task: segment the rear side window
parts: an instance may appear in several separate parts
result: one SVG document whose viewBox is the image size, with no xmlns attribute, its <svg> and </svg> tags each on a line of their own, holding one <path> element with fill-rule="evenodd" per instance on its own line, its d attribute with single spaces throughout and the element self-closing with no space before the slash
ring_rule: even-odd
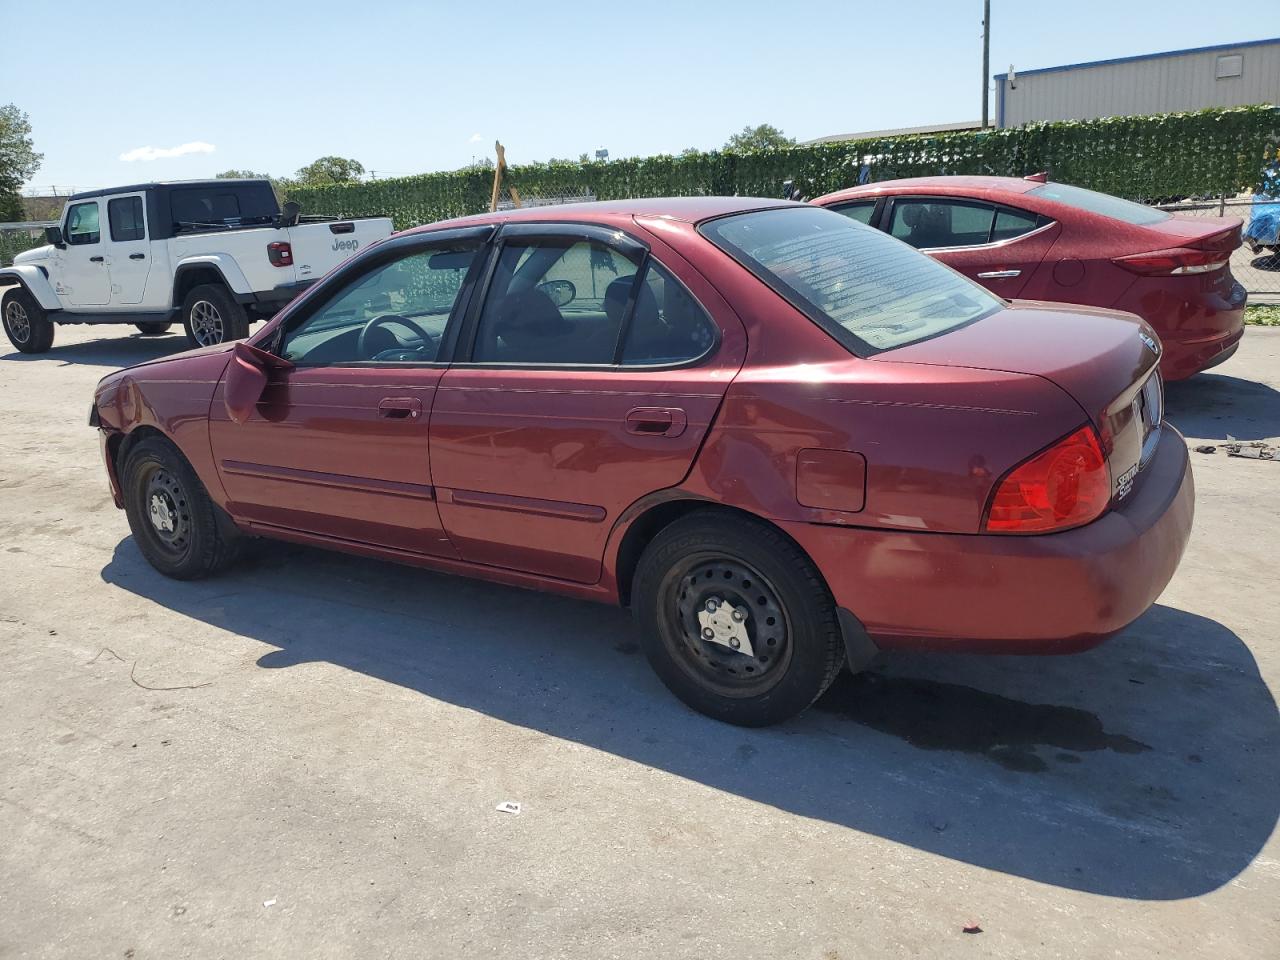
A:
<svg viewBox="0 0 1280 960">
<path fill-rule="evenodd" d="M 973 202 L 907 198 L 894 200 L 889 234 L 917 248 L 937 248 L 979 245 L 989 243 L 995 211 L 993 206 Z"/>
<path fill-rule="evenodd" d="M 621 356 L 622 365 L 652 365 L 682 363 L 698 358 L 707 352 L 715 343 L 715 328 L 701 307 L 688 291 L 663 267 L 651 259 L 637 292 L 635 308 L 628 327 Z"/>
<path fill-rule="evenodd" d="M 876 201 L 862 201 L 838 205 L 834 205 L 828 208 L 860 223 L 870 224 L 875 211 Z"/>
<path fill-rule="evenodd" d="M 176 232 L 192 231 L 204 228 L 271 223 L 278 212 L 278 205 L 269 184 L 246 183 L 173 189 L 169 194 L 170 210 Z"/>
<path fill-rule="evenodd" d="M 933 259 L 846 217 L 815 207 L 791 207 L 745 213 L 714 220 L 701 226 L 699 231 L 857 355 L 871 354 L 927 339 L 973 322 L 1002 309 L 1003 301 Z"/>
<path fill-rule="evenodd" d="M 71 245 L 94 244 L 100 242 L 100 218 L 98 202 L 86 202 L 72 205 L 68 212 L 65 242 Z"/>
<path fill-rule="evenodd" d="M 1172 215 L 1163 211 L 1109 195 L 1078 187 L 1059 183 L 1049 183 L 1028 190 L 1026 195 L 1060 203 L 1134 225 L 1150 225 L 1170 219 Z"/>
<path fill-rule="evenodd" d="M 991 242 L 997 242 L 1014 238 L 1035 229 L 1038 223 L 1043 223 L 1047 221 L 1032 214 L 1005 208 L 1001 208 L 997 211 L 991 237 Z"/>
<path fill-rule="evenodd" d="M 115 242 L 140 240 L 145 239 L 145 226 L 143 216 L 143 200 L 139 195 L 113 199 L 108 202 L 108 214 L 111 240 Z"/>
</svg>

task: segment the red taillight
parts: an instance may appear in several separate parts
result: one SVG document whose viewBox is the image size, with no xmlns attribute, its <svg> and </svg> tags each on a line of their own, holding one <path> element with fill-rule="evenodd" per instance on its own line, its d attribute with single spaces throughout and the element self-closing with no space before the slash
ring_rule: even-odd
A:
<svg viewBox="0 0 1280 960">
<path fill-rule="evenodd" d="M 1135 273 L 1146 275 L 1182 275 L 1212 272 L 1226 265 L 1231 257 L 1229 252 L 1180 247 L 1127 256 L 1114 259 L 1113 263 Z"/>
<path fill-rule="evenodd" d="M 267 249 L 269 259 L 272 265 L 279 267 L 293 266 L 293 257 L 290 243 L 286 242 L 273 242 L 268 244 Z"/>
<path fill-rule="evenodd" d="M 986 530 L 990 532 L 1021 533 L 1040 533 L 1060 530 L 1081 525 L 1095 519 L 1106 509 L 1111 497 L 1110 473 L 1096 433 L 1091 426 L 1085 426 L 1010 471 L 998 484 L 988 511 Z"/>
</svg>

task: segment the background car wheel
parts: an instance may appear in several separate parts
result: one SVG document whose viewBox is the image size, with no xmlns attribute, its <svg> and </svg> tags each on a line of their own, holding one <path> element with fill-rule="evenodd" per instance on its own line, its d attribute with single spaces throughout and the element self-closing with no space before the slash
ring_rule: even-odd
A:
<svg viewBox="0 0 1280 960">
<path fill-rule="evenodd" d="M 38 302 L 23 287 L 14 287 L 5 293 L 0 304 L 0 318 L 9 341 L 21 352 L 34 354 L 46 352 L 52 345 L 54 337 L 54 325 Z"/>
<path fill-rule="evenodd" d="M 147 322 L 134 324 L 143 336 L 157 336 L 165 334 L 173 324 L 166 322 Z"/>
<path fill-rule="evenodd" d="M 202 347 L 245 338 L 249 335 L 249 321 L 243 306 L 236 302 L 224 286 L 214 284 L 205 284 L 194 287 L 185 298 L 182 313 L 184 328 L 193 346 Z"/>
<path fill-rule="evenodd" d="M 215 506 L 188 462 L 171 443 L 159 437 L 149 437 L 140 441 L 128 452 L 122 473 L 126 515 L 134 538 L 148 563 L 167 576 L 184 580 L 195 579 L 214 573 L 229 564 L 237 555 L 242 537 L 228 529 L 226 520 L 220 522 Z"/>
<path fill-rule="evenodd" d="M 652 666 L 671 691 L 692 708 L 722 721 L 745 726 L 762 726 L 791 718 L 806 709 L 827 689 L 841 668 L 844 649 L 833 598 L 814 565 L 792 541 L 765 523 L 707 512 L 691 514 L 661 531 L 643 554 L 636 572 L 633 595 L 642 633 L 642 644 Z"/>
</svg>

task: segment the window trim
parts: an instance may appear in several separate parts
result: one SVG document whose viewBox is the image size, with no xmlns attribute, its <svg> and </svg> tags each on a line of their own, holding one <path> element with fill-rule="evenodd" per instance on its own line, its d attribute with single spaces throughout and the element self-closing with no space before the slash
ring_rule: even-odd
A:
<svg viewBox="0 0 1280 960">
<path fill-rule="evenodd" d="M 998 241 L 991 241 L 981 244 L 912 248 L 927 253 L 993 249 L 1028 238 L 1055 225 L 1058 221 L 1048 215 L 1016 207 L 1010 204 L 970 197 L 947 195 L 893 194 L 885 211 L 883 232 L 891 236 L 893 208 L 897 200 L 916 200 L 928 202 L 946 202 L 953 201 L 991 206 L 994 212 L 988 238 L 994 233 L 996 216 L 1001 210 L 1045 221 L 1025 233 Z"/>
<path fill-rule="evenodd" d="M 473 369 L 585 372 L 598 371 L 663 371 L 685 369 L 706 363 L 719 349 L 724 335 L 711 313 L 671 268 L 653 255 L 649 244 L 623 230 L 593 224 L 559 221 L 555 222 L 508 222 L 503 224 L 491 244 L 487 262 L 466 318 L 461 325 L 453 365 Z M 540 240 L 567 241 L 571 245 L 581 242 L 596 242 L 628 255 L 640 251 L 637 269 L 620 324 L 612 362 L 592 364 L 570 363 L 533 363 L 525 361 L 477 361 L 473 359 L 481 315 L 491 291 L 493 278 L 507 240 L 534 241 Z M 638 297 L 639 285 L 651 262 L 657 262 L 680 286 L 702 313 L 711 327 L 712 340 L 708 348 L 696 357 L 674 363 L 652 364 L 621 364 L 621 353 Z"/>
<path fill-rule="evenodd" d="M 108 197 L 107 204 L 108 232 L 111 243 L 123 243 L 146 242 L 148 239 L 147 207 L 144 193 L 131 193 Z M 111 204 L 135 199 L 140 202 L 142 215 L 139 221 L 142 231 L 142 237 L 126 239 L 118 239 L 115 235 L 115 226 L 111 214 Z"/>
<path fill-rule="evenodd" d="M 64 219 L 62 229 L 64 241 L 68 246 L 77 247 L 97 245 L 102 242 L 101 220 L 102 216 L 102 211 L 97 199 L 77 201 L 68 205 Z M 94 241 L 73 242 L 70 237 L 69 225 L 73 209 L 82 205 L 93 205 L 98 208 L 99 220 L 98 239 Z"/>
</svg>

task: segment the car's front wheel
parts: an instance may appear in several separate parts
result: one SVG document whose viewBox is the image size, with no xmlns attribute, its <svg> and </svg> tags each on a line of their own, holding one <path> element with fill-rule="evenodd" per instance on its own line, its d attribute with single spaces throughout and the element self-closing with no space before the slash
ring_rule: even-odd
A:
<svg viewBox="0 0 1280 960">
<path fill-rule="evenodd" d="M 671 691 L 692 708 L 722 721 L 745 726 L 763 726 L 793 717 L 809 707 L 830 685 L 842 667 L 844 648 L 832 595 L 811 560 L 778 530 L 758 521 L 709 511 L 693 513 L 662 530 L 647 548 L 636 570 L 633 597 L 642 632 L 642 644 L 652 666 Z"/>
<path fill-rule="evenodd" d="M 184 328 L 193 346 L 202 347 L 242 339 L 248 336 L 250 323 L 244 307 L 235 300 L 224 286 L 214 284 L 202 284 L 193 288 L 184 299 L 182 313 Z"/>
<path fill-rule="evenodd" d="M 47 314 L 31 294 L 21 287 L 15 286 L 6 292 L 0 302 L 0 316 L 6 335 L 15 348 L 24 353 L 34 354 L 48 351 L 52 345 L 54 337 L 54 324 L 48 318 Z"/>
<path fill-rule="evenodd" d="M 141 439 L 128 452 L 121 472 L 126 514 L 135 541 L 149 563 L 166 576 L 184 580 L 195 579 L 214 573 L 229 564 L 238 552 L 240 537 L 220 523 L 216 507 L 188 462 L 170 442 L 158 436 Z"/>
</svg>

